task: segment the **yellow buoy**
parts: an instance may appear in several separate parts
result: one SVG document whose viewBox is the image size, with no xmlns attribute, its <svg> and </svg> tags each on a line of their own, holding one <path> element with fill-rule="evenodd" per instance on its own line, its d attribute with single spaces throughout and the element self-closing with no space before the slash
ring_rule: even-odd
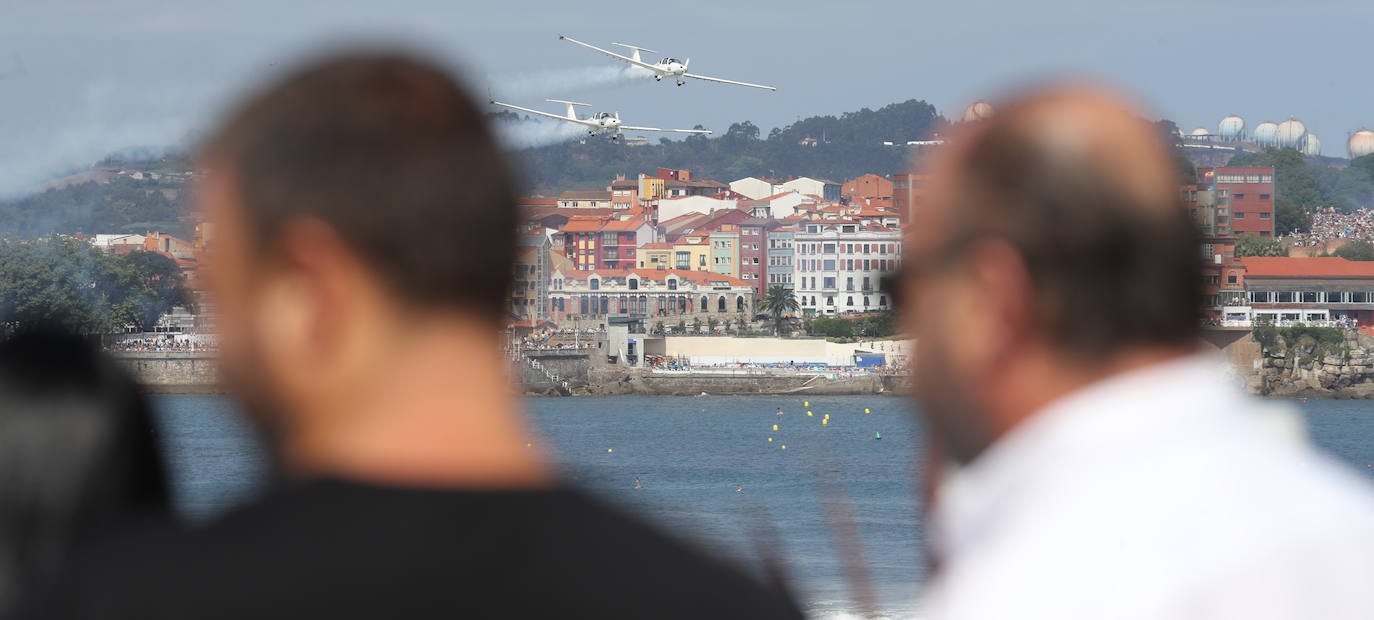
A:
<svg viewBox="0 0 1374 620">
<path fill-rule="evenodd" d="M 776 424 L 774 424 L 772 428 L 773 431 L 778 431 L 778 425 Z"/>
<path fill-rule="evenodd" d="M 607 452 L 610 453 L 613 451 L 612 449 L 608 448 Z"/>
<path fill-rule="evenodd" d="M 781 448 L 781 450 L 785 450 L 787 449 L 786 445 L 782 445 Z"/>
<path fill-rule="evenodd" d="M 767 440 L 769 443 L 773 442 L 773 438 L 771 437 L 770 436 Z"/>
<path fill-rule="evenodd" d="M 809 401 L 804 401 L 804 407 L 809 407 Z"/>
<path fill-rule="evenodd" d="M 822 421 L 822 425 L 824 426 L 828 425 L 828 419 L 823 419 Z"/>
<path fill-rule="evenodd" d="M 864 411 L 866 414 L 871 413 L 869 409 L 867 408 L 865 408 Z"/>
<path fill-rule="evenodd" d="M 811 411 L 807 411 L 807 416 L 809 417 L 813 417 L 813 413 Z"/>
</svg>

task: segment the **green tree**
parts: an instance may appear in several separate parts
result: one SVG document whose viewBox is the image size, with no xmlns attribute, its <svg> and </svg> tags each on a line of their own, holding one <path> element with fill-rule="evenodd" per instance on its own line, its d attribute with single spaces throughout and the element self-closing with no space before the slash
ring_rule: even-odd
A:
<svg viewBox="0 0 1374 620">
<path fill-rule="evenodd" d="M 1274 221 L 1275 231 L 1279 234 L 1305 233 L 1311 230 L 1312 213 L 1299 207 L 1291 200 L 1285 197 L 1277 196 L 1274 202 Z"/>
<path fill-rule="evenodd" d="M 120 332 L 127 326 L 151 328 L 159 317 L 184 298 L 179 273 L 168 275 L 157 260 L 110 256 L 81 240 L 65 236 L 54 236 L 32 241 L 0 241 L 0 323 L 7 329 L 39 324 L 56 324 L 79 333 L 99 334 Z"/>
<path fill-rule="evenodd" d="M 1254 256 L 1259 257 L 1266 257 L 1285 256 L 1286 252 L 1281 242 L 1275 239 L 1262 237 L 1251 234 L 1244 234 L 1237 238 L 1235 249 L 1235 256 L 1240 257 Z"/>
<path fill-rule="evenodd" d="M 1364 241 L 1351 241 L 1341 246 L 1332 252 L 1332 255 L 1338 257 L 1354 261 L 1374 261 L 1374 245 Z"/>
<path fill-rule="evenodd" d="M 811 333 L 814 335 L 837 338 L 851 338 L 854 334 L 854 325 L 852 321 L 839 318 L 820 317 L 813 320 L 811 324 Z"/>
<path fill-rule="evenodd" d="M 1191 160 L 1181 156 L 1175 156 L 1174 161 L 1178 174 L 1180 183 L 1186 185 L 1196 185 L 1198 181 L 1195 167 Z"/>
<path fill-rule="evenodd" d="M 771 286 L 766 292 L 764 297 L 758 304 L 758 309 L 770 315 L 770 323 L 776 336 L 782 335 L 785 327 L 790 320 L 783 315 L 796 312 L 800 307 L 793 293 L 782 286 Z"/>
</svg>

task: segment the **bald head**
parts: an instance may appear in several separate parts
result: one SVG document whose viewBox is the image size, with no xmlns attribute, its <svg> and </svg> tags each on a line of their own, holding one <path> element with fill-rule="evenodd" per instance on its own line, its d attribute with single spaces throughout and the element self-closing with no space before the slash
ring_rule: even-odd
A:
<svg viewBox="0 0 1374 620">
<path fill-rule="evenodd" d="M 917 219 L 930 225 L 924 235 L 938 236 L 949 253 L 985 237 L 1004 241 L 1019 254 L 1030 283 L 1032 324 L 1052 345 L 1083 359 L 1099 359 L 1133 345 L 1175 345 L 1193 342 L 1198 328 L 1199 269 L 1195 226 L 1178 200 L 1178 181 L 1172 160 L 1153 127 L 1116 98 L 1097 90 L 1068 88 L 1037 93 L 1006 105 L 996 116 L 975 125 L 933 163 L 929 210 Z"/>
</svg>

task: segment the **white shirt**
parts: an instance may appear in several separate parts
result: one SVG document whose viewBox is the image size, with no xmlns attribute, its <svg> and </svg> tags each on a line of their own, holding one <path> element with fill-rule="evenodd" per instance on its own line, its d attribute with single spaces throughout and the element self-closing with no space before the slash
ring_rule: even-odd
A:
<svg viewBox="0 0 1374 620">
<path fill-rule="evenodd" d="M 1274 405 L 1245 395 L 1226 379 L 1215 359 L 1199 356 L 1145 368 L 1104 380 L 1050 404 L 995 443 L 969 466 L 952 471 L 941 484 L 929 526 L 942 567 L 927 586 L 921 615 L 933 619 L 1214 618 L 1263 619 L 1374 618 L 1374 493 L 1366 483 L 1288 434 L 1275 432 Z"/>
</svg>

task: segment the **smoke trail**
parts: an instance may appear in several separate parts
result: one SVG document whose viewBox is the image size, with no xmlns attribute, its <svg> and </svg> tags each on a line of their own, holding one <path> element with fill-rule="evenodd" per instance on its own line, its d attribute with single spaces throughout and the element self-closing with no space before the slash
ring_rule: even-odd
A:
<svg viewBox="0 0 1374 620">
<path fill-rule="evenodd" d="M 491 78 L 491 87 L 497 95 L 518 101 L 539 100 L 547 98 L 566 98 L 573 94 L 619 86 L 651 78 L 653 74 L 645 69 L 628 65 L 623 66 L 603 65 L 603 66 L 547 70 L 501 77 Z"/>
<path fill-rule="evenodd" d="M 536 148 L 570 141 L 576 139 L 587 137 L 586 128 L 574 124 L 550 120 L 525 118 L 520 120 L 508 121 L 498 121 L 493 125 L 498 139 L 508 150 L 519 150 Z M 597 139 L 605 139 L 605 136 L 598 136 Z"/>
</svg>

